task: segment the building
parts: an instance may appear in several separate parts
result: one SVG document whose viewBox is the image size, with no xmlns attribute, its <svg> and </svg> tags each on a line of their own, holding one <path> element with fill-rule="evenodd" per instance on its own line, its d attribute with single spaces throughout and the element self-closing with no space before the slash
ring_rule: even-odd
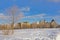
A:
<svg viewBox="0 0 60 40">
<path fill-rule="evenodd" d="M 38 23 L 36 22 L 35 22 L 31 24 L 31 28 L 37 28 L 38 27 Z"/>
<path fill-rule="evenodd" d="M 25 22 L 21 23 L 21 28 L 30 28 L 31 27 L 29 22 Z"/>
<path fill-rule="evenodd" d="M 18 24 L 14 24 L 14 29 L 21 29 L 21 23 L 16 23 Z"/>
<path fill-rule="evenodd" d="M 45 24 L 46 24 L 45 20 L 43 20 L 39 22 L 40 29 L 41 28 L 45 28 Z"/>
<path fill-rule="evenodd" d="M 46 22 L 45 26 L 46 28 L 50 28 L 50 22 Z"/>
<path fill-rule="evenodd" d="M 55 21 L 53 18 L 50 24 L 51 29 L 52 28 L 56 28 L 58 25 Z"/>
<path fill-rule="evenodd" d="M 57 28 L 60 28 L 60 25 L 58 25 Z"/>
</svg>

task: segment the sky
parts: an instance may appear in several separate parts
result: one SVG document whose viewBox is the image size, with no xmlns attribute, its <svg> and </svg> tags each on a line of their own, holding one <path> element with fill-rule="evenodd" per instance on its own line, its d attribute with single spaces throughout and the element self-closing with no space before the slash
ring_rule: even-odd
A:
<svg viewBox="0 0 60 40">
<path fill-rule="evenodd" d="M 15 5 L 19 8 L 17 9 L 21 9 L 22 11 L 21 10 L 22 15 L 21 13 L 19 17 L 22 18 L 17 21 L 19 22 L 23 22 L 27 21 L 31 23 L 34 22 L 40 21 L 43 20 L 47 20 L 45 21 L 49 22 L 53 19 L 58 23 L 60 24 L 60 0 L 0 0 L 0 24 L 3 23 L 7 23 L 7 20 L 6 20 L 8 16 L 6 16 L 6 14 L 5 10 Z"/>
</svg>

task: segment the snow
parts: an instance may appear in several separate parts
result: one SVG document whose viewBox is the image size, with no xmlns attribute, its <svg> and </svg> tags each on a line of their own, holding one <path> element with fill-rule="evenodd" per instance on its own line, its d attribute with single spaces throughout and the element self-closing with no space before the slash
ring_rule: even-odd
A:
<svg viewBox="0 0 60 40">
<path fill-rule="evenodd" d="M 5 35 L 1 34 L 3 33 L 1 29 L 0 32 L 0 40 L 58 40 L 60 37 L 60 29 L 58 28 L 46 29 L 47 28 L 43 29 L 24 29 L 14 30 L 14 34 L 10 35 Z M 10 29 L 10 31 L 11 31 L 11 30 Z"/>
<path fill-rule="evenodd" d="M 56 39 L 56 40 L 60 40 L 60 33 L 58 33 Z"/>
</svg>

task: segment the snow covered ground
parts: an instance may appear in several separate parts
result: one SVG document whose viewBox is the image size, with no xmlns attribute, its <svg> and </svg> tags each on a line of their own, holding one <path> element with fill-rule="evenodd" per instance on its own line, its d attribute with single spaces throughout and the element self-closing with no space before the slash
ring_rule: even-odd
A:
<svg viewBox="0 0 60 40">
<path fill-rule="evenodd" d="M 46 29 L 26 29 L 14 30 L 14 34 L 12 35 L 2 35 L 2 30 L 0 30 L 0 40 L 58 40 L 59 37 L 58 34 L 60 35 L 60 28 L 56 28 L 48 29 L 44 28 Z"/>
</svg>

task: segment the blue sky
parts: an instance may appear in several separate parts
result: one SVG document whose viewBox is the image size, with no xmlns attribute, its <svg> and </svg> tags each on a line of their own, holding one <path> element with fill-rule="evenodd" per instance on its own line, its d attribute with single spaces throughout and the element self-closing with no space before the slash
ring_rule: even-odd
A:
<svg viewBox="0 0 60 40">
<path fill-rule="evenodd" d="M 59 20 L 60 16 L 60 0 L 0 0 L 0 23 L 6 23 L 7 21 L 3 19 L 4 17 L 6 13 L 3 12 L 8 8 L 13 6 L 14 5 L 18 6 L 18 7 L 22 9 L 26 8 L 24 9 L 28 11 L 23 12 L 25 16 L 29 17 L 28 18 L 24 18 L 19 21 L 20 22 L 26 21 L 33 22 L 39 21 L 44 19 L 49 22 L 53 19 L 55 19 L 57 23 L 60 23 L 60 18 Z M 1 17 L 2 15 L 3 17 L 3 18 Z"/>
</svg>

